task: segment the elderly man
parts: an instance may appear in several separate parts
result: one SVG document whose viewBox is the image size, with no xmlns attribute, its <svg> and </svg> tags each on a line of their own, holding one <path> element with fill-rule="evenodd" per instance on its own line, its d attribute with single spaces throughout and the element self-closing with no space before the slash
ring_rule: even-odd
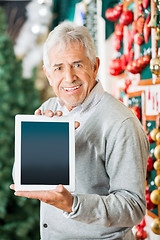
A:
<svg viewBox="0 0 160 240">
<path fill-rule="evenodd" d="M 78 239 L 103 239 L 130 240 L 134 239 L 131 229 L 135 225 L 141 221 L 145 214 L 146 205 L 145 200 L 145 189 L 146 167 L 149 145 L 144 131 L 139 121 L 130 110 L 119 101 L 103 90 L 101 83 L 96 79 L 100 61 L 96 55 L 94 45 L 88 30 L 84 27 L 80 26 L 74 26 L 73 23 L 65 22 L 55 28 L 50 34 L 44 46 L 44 71 L 57 97 L 49 99 L 36 111 L 36 114 L 42 114 L 54 118 L 54 114 L 61 115 L 73 116 L 80 125 L 75 131 L 76 149 L 76 191 L 71 193 L 65 189 L 63 185 L 58 185 L 56 189 L 51 191 L 15 192 L 15 195 L 39 199 L 41 202 L 41 240 Z"/>
</svg>

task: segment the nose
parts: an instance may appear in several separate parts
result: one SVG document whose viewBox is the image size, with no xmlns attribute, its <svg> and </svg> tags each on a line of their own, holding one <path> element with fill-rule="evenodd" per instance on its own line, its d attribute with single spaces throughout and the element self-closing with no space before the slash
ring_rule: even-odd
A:
<svg viewBox="0 0 160 240">
<path fill-rule="evenodd" d="M 74 76 L 73 69 L 71 67 L 67 67 L 65 73 L 65 79 L 67 82 L 71 82 L 71 84 L 74 80 Z"/>
</svg>

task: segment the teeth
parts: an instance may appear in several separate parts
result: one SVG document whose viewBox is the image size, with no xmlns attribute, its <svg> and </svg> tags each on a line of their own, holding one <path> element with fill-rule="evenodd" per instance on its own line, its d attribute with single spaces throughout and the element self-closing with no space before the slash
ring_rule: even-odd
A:
<svg viewBox="0 0 160 240">
<path fill-rule="evenodd" d="M 64 88 L 64 90 L 69 91 L 71 91 L 79 88 L 81 86 L 75 86 L 77 87 L 69 88 Z"/>
</svg>

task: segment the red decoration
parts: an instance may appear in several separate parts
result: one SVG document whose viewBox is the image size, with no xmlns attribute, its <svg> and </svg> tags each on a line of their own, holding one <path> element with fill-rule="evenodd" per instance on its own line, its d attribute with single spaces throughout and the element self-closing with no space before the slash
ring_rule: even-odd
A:
<svg viewBox="0 0 160 240">
<path fill-rule="evenodd" d="M 139 57 L 139 58 L 132 61 L 128 63 L 128 66 L 127 64 L 126 70 L 134 74 L 136 74 L 142 71 L 144 67 L 145 68 L 150 62 L 150 55 L 146 55 Z"/>
<path fill-rule="evenodd" d="M 146 231 L 142 228 L 140 228 L 140 229 L 136 231 L 135 238 L 138 240 L 142 240 L 147 238 L 147 235 Z"/>
<path fill-rule="evenodd" d="M 123 5 L 119 4 L 117 5 L 113 8 L 108 8 L 105 13 L 105 17 L 109 20 L 112 21 L 116 21 L 119 17 L 122 11 L 123 7 Z"/>
<path fill-rule="evenodd" d="M 121 47 L 121 39 L 115 35 L 114 37 L 113 44 L 114 47 L 116 51 L 120 51 L 119 50 Z"/>
<path fill-rule="evenodd" d="M 147 159 L 147 171 L 149 172 L 153 170 L 154 158 L 151 156 L 150 155 Z"/>
<path fill-rule="evenodd" d="M 149 0 L 142 0 L 143 9 L 144 7 L 145 9 L 148 8 L 149 4 Z"/>
<path fill-rule="evenodd" d="M 131 22 L 132 24 L 133 18 L 133 12 L 131 10 L 127 10 L 123 12 L 122 13 L 119 20 L 120 24 L 124 25 L 122 26 L 128 26 Z"/>
<path fill-rule="evenodd" d="M 124 88 L 125 92 L 126 94 L 128 91 L 129 86 L 133 83 L 132 82 L 130 79 L 126 79 L 125 82 L 125 90 Z"/>
<path fill-rule="evenodd" d="M 149 143 L 153 143 L 154 142 L 151 137 L 149 133 L 147 136 L 149 141 Z"/>
<path fill-rule="evenodd" d="M 145 43 L 148 43 L 150 34 L 150 27 L 148 27 L 148 24 L 150 20 L 151 14 L 149 13 L 145 21 L 144 28 L 144 39 Z"/>
<path fill-rule="evenodd" d="M 140 35 L 142 35 L 145 21 L 145 17 L 142 15 L 138 17 L 137 22 L 137 31 L 138 31 Z"/>
<path fill-rule="evenodd" d="M 148 187 L 147 187 L 145 192 L 145 196 L 147 205 L 147 209 L 149 210 L 153 210 L 155 207 L 155 205 L 151 202 L 150 195 L 150 191 Z"/>
<path fill-rule="evenodd" d="M 140 107 L 135 105 L 136 106 L 130 107 L 129 107 L 134 114 L 135 114 L 140 121 L 141 117 Z"/>
<path fill-rule="evenodd" d="M 118 59 L 112 59 L 110 63 L 109 70 L 109 72 L 110 74 L 115 76 L 118 75 L 123 71 L 121 59 L 117 58 Z"/>
<path fill-rule="evenodd" d="M 128 52 L 132 49 L 132 45 L 134 41 L 134 36 L 133 31 L 129 30 L 128 31 L 128 37 L 127 35 L 128 41 Z"/>
<path fill-rule="evenodd" d="M 144 40 L 142 35 L 138 35 L 137 37 L 136 44 L 141 45 L 142 45 L 143 41 Z"/>
<path fill-rule="evenodd" d="M 119 24 L 118 23 L 115 27 L 115 32 L 114 32 L 116 36 L 120 38 L 121 41 L 123 37 L 123 25 Z"/>
</svg>

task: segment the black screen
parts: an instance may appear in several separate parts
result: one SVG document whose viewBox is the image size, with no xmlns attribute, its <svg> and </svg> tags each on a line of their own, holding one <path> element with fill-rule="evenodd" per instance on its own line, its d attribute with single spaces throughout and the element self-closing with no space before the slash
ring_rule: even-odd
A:
<svg viewBox="0 0 160 240">
<path fill-rule="evenodd" d="M 23 121 L 25 122 L 21 122 L 21 184 L 31 184 L 35 185 L 39 184 L 48 185 L 56 185 L 60 184 L 67 185 L 69 184 L 69 122 L 27 122 Z"/>
</svg>

